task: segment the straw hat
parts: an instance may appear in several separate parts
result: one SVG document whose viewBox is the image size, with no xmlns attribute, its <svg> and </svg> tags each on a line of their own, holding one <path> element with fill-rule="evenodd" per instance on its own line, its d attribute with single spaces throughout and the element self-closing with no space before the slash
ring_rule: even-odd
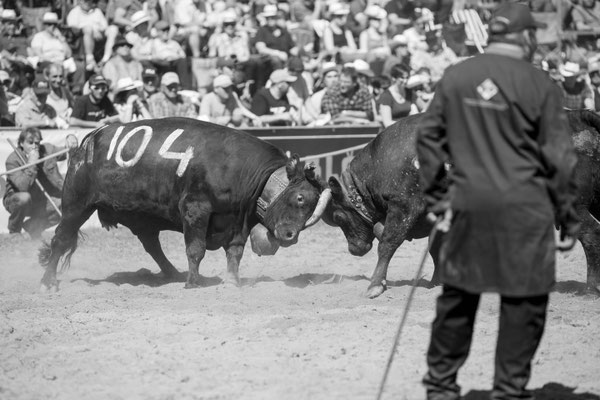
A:
<svg viewBox="0 0 600 400">
<path fill-rule="evenodd" d="M 125 77 L 120 79 L 119 79 L 116 84 L 114 92 L 116 94 L 122 92 L 141 88 L 144 84 L 140 81 L 135 81 L 130 77 Z"/>
<path fill-rule="evenodd" d="M 580 75 L 581 73 L 580 65 L 577 63 L 572 62 L 568 61 L 558 67 L 558 69 L 561 75 L 566 78 L 568 77 L 572 77 Z"/>
</svg>

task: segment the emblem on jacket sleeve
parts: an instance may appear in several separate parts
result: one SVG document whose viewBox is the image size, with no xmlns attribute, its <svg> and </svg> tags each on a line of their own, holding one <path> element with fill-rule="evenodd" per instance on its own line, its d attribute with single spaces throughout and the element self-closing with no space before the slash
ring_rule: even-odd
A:
<svg viewBox="0 0 600 400">
<path fill-rule="evenodd" d="M 489 79 L 484 80 L 481 84 L 477 86 L 477 91 L 482 98 L 487 101 L 491 99 L 493 97 L 499 92 L 498 88 L 491 79 L 487 78 Z"/>
</svg>

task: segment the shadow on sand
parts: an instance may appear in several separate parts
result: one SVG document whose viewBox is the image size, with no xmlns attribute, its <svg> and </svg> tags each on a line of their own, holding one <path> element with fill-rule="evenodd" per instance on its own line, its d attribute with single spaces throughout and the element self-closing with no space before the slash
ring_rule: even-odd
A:
<svg viewBox="0 0 600 400">
<path fill-rule="evenodd" d="M 97 285 L 103 283 L 111 283 L 117 285 L 128 284 L 134 286 L 144 285 L 152 287 L 156 287 L 175 282 L 186 282 L 187 273 L 181 272 L 173 278 L 167 279 L 159 274 L 152 273 L 150 270 L 143 268 L 134 272 L 117 272 L 103 279 L 95 279 L 83 278 L 71 280 L 72 282 L 81 281 L 85 282 L 91 285 Z M 340 283 L 345 280 L 369 280 L 366 276 L 362 275 L 350 276 L 335 274 L 313 274 L 307 273 L 282 280 L 288 287 L 303 288 L 312 285 Z M 262 276 L 255 278 L 240 278 L 241 287 L 252 286 L 261 282 L 275 282 L 276 280 L 267 276 Z M 208 287 L 218 285 L 224 282 L 222 278 L 216 276 L 212 277 L 202 276 L 202 287 Z"/>
<path fill-rule="evenodd" d="M 600 400 L 600 396 L 589 393 L 574 393 L 574 388 L 565 387 L 561 384 L 552 382 L 546 384 L 541 388 L 532 390 L 536 400 Z M 489 391 L 471 391 L 461 398 L 464 400 L 489 400 L 491 392 Z"/>
</svg>

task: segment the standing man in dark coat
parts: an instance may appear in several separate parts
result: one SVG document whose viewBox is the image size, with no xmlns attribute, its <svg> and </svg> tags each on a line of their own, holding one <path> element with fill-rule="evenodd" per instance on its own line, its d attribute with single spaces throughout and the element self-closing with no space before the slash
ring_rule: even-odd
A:
<svg viewBox="0 0 600 400">
<path fill-rule="evenodd" d="M 442 223 L 449 230 L 442 238 L 440 254 L 440 272 L 443 290 L 437 301 L 435 318 L 427 357 L 428 371 L 424 379 L 428 400 L 459 399 L 461 390 L 456 381 L 458 371 L 467 358 L 472 338 L 474 321 L 481 292 L 497 292 L 501 299 L 492 399 L 534 399 L 525 388 L 531 373 L 531 362 L 543 334 L 549 293 L 555 281 L 555 249 L 572 249 L 579 226 L 573 206 L 576 197 L 573 175 L 576 159 L 559 88 L 549 80 L 544 72 L 533 67 L 530 62 L 536 47 L 535 30 L 537 26 L 526 4 L 504 3 L 497 10 L 490 23 L 490 44 L 485 53 L 448 68 L 436 88 L 435 96 L 419 128 L 417 145 L 423 189 L 431 212 L 445 216 Z M 562 240 L 555 244 L 554 221 L 560 225 Z M 447 174 L 445 167 L 446 161 L 453 165 Z"/>
</svg>

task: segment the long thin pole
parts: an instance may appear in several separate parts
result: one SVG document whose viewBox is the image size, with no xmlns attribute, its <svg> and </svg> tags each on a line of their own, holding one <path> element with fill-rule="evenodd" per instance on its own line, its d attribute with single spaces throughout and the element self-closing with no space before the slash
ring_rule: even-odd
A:
<svg viewBox="0 0 600 400">
<path fill-rule="evenodd" d="M 22 166 L 13 169 L 9 171 L 1 172 L 0 171 L 0 176 L 7 175 L 24 169 L 29 168 L 29 167 L 45 161 L 59 156 L 68 152 L 69 152 L 70 149 L 64 149 L 57 152 L 41 158 L 34 162 L 28 163 Z"/>
<path fill-rule="evenodd" d="M 59 208 L 50 196 L 43 187 L 42 185 L 36 177 L 35 181 L 38 186 L 42 192 L 54 208 L 60 217 L 62 218 L 62 213 Z M 17 148 L 10 139 L 7 138 L 8 143 L 9 143 L 15 152 L 22 162 L 26 163 L 25 159 L 23 157 L 19 152 Z"/>
<path fill-rule="evenodd" d="M 393 360 L 400 337 L 406 321 L 407 317 L 416 289 L 418 280 L 421 275 L 428 254 L 431 249 L 432 244 L 435 239 L 440 219 L 438 219 L 435 224 L 429 236 L 428 244 L 423 254 L 410 291 L 408 297 L 394 340 L 387 362 L 383 377 L 378 389 L 377 400 L 380 400 L 382 395 Z"/>
</svg>

